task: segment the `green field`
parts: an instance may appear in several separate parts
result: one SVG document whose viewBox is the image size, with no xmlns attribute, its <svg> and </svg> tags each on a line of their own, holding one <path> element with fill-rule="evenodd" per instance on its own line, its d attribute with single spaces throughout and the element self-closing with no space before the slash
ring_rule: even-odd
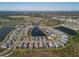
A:
<svg viewBox="0 0 79 59">
<path fill-rule="evenodd" d="M 54 19 L 50 20 L 41 20 L 41 23 L 45 25 L 46 26 L 55 26 L 63 23 L 63 22 L 59 20 L 55 20 Z"/>
</svg>

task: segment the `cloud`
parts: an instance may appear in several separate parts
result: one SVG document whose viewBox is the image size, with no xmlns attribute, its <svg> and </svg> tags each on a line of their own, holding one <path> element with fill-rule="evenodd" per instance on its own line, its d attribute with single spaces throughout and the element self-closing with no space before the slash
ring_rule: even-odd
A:
<svg viewBox="0 0 79 59">
<path fill-rule="evenodd" d="M 0 6 L 0 11 L 72 11 L 79 10 L 79 6 L 38 6 L 40 7 L 36 6 Z"/>
</svg>

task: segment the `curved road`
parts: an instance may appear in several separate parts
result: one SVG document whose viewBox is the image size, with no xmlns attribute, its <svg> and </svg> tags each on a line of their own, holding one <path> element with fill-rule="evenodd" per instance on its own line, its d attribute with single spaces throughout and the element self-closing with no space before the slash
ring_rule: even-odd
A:
<svg viewBox="0 0 79 59">
<path fill-rule="evenodd" d="M 20 40 L 22 33 L 22 32 L 24 29 L 23 27 L 22 29 L 18 35 L 16 40 L 12 45 L 11 47 L 7 48 L 7 49 L 2 51 L 1 53 L 0 51 L 0 56 L 7 56 L 10 52 L 14 51 L 15 47 L 16 49 L 16 45 L 17 45 L 19 40 Z M 10 33 L 2 43 L 5 43 L 8 38 L 8 36 L 12 33 Z M 13 32 L 13 31 L 12 30 L 12 32 Z"/>
</svg>

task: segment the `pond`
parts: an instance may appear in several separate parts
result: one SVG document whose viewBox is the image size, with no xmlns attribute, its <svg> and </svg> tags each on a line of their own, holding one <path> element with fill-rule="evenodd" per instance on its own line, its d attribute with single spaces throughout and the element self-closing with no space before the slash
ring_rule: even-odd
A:
<svg viewBox="0 0 79 59">
<path fill-rule="evenodd" d="M 70 35 L 77 35 L 77 33 L 73 30 L 72 29 L 61 26 L 59 27 L 54 27 L 57 29 L 66 33 Z"/>
<path fill-rule="evenodd" d="M 34 27 L 31 32 L 31 35 L 34 36 L 45 36 L 45 35 L 38 27 Z"/>
<path fill-rule="evenodd" d="M 9 32 L 13 30 L 13 28 L 9 27 L 3 27 L 1 28 L 0 29 L 0 41 L 1 41 L 6 37 Z"/>
</svg>

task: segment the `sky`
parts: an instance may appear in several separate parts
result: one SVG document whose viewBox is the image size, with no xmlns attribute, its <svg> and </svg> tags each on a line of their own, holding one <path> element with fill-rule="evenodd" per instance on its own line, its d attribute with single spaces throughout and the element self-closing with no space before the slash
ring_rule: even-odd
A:
<svg viewBox="0 0 79 59">
<path fill-rule="evenodd" d="M 0 2 L 0 11 L 79 11 L 79 2 Z"/>
</svg>

